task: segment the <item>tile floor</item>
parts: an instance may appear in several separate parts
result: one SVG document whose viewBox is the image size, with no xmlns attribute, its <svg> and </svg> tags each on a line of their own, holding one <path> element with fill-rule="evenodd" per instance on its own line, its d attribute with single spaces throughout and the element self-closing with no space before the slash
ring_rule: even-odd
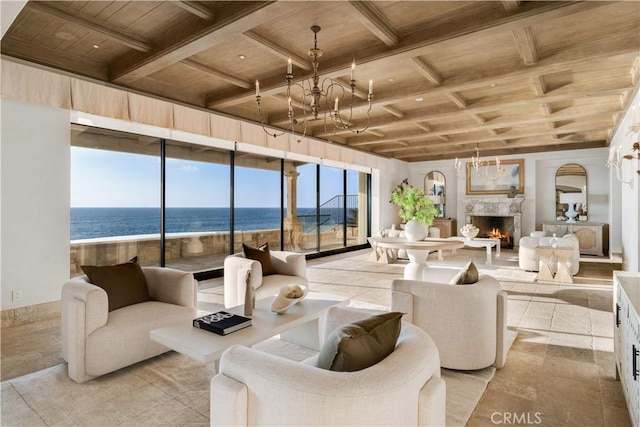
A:
<svg viewBox="0 0 640 427">
<path fill-rule="evenodd" d="M 620 383 L 613 379 L 614 369 L 613 356 L 612 271 L 621 265 L 602 262 L 583 262 L 575 284 L 562 284 L 501 281 L 502 287 L 509 293 L 509 328 L 518 330 L 518 336 L 509 353 L 506 366 L 496 372 L 467 425 L 472 426 L 528 424 L 551 426 L 628 426 L 630 422 Z M 389 306 L 389 282 L 402 274 L 403 264 L 389 265 L 366 262 L 368 251 L 358 252 L 310 260 L 308 273 L 312 290 L 345 294 L 363 303 Z M 54 320 L 1 329 L 2 381 L 61 363 L 59 321 Z M 198 307 L 203 311 L 218 310 L 222 301 L 221 278 L 199 283 Z M 483 263 L 484 250 L 459 250 L 456 258 L 447 257 L 446 262 L 461 264 L 471 256 L 479 264 Z M 499 263 L 500 267 L 517 269 L 517 255 L 504 251 Z M 430 265 L 438 263 L 429 257 Z"/>
</svg>

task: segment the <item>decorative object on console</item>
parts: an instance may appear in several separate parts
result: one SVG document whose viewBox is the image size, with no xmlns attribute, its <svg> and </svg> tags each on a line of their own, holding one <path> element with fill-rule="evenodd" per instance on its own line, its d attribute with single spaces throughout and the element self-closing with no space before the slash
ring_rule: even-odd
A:
<svg viewBox="0 0 640 427">
<path fill-rule="evenodd" d="M 567 222 L 574 223 L 576 222 L 576 218 L 578 215 L 576 208 L 582 210 L 580 206 L 576 206 L 581 204 L 584 197 L 581 193 L 561 193 L 559 198 L 561 203 L 568 204 L 568 209 L 565 214 L 568 218 Z"/>
<path fill-rule="evenodd" d="M 255 290 L 252 285 L 251 276 L 251 270 L 248 270 L 246 275 L 245 284 L 245 290 L 244 313 L 245 316 L 251 316 L 252 312 L 255 307 Z"/>
<path fill-rule="evenodd" d="M 476 237 L 478 234 L 480 230 L 472 224 L 465 224 L 460 230 L 461 234 L 470 240 Z"/>
<path fill-rule="evenodd" d="M 407 239 L 413 241 L 423 240 L 427 237 L 428 231 L 428 227 L 432 225 L 434 217 L 438 215 L 439 211 L 434 205 L 433 201 L 426 197 L 424 190 L 414 187 L 408 183 L 408 179 L 404 179 L 392 192 L 390 202 L 400 207 L 399 215 L 406 223 L 404 231 Z"/>
<path fill-rule="evenodd" d="M 290 308 L 302 300 L 308 294 L 308 287 L 305 287 L 294 284 L 282 286 L 271 306 L 271 311 L 277 314 L 283 314 Z"/>
<path fill-rule="evenodd" d="M 213 332 L 219 335 L 226 335 L 244 328 L 251 326 L 252 320 L 253 319 L 224 311 L 220 311 L 208 315 L 202 316 L 193 320 L 193 326 L 197 328 Z"/>
<path fill-rule="evenodd" d="M 347 89 L 340 81 L 330 77 L 325 77 L 319 88 L 320 78 L 318 74 L 319 59 L 324 52 L 317 47 L 317 36 L 322 27 L 314 25 L 310 28 L 314 35 L 314 47 L 307 52 L 312 59 L 311 64 L 313 72 L 312 78 L 293 83 L 292 61 L 289 57 L 285 78 L 287 82 L 286 96 L 288 101 L 288 108 L 287 115 L 289 122 L 289 129 L 292 133 L 296 133 L 296 128 L 302 127 L 302 136 L 306 136 L 306 127 L 307 121 L 321 119 L 320 115 L 329 116 L 333 123 L 335 130 L 347 130 L 357 134 L 363 133 L 369 128 L 371 121 L 370 111 L 372 106 L 373 92 L 373 80 L 369 81 L 367 97 L 368 107 L 366 112 L 367 122 L 363 129 L 353 129 L 353 108 L 357 93 L 355 75 L 355 60 L 351 69 L 351 78 Z M 263 130 L 268 134 L 274 137 L 283 135 L 287 132 L 274 133 L 265 129 L 265 118 L 261 110 L 261 99 L 259 81 L 255 81 L 257 109 L 262 121 Z M 343 117 L 340 113 L 340 99 L 344 100 L 349 94 L 349 117 Z M 292 86 L 298 87 L 300 91 L 300 102 L 292 97 Z M 302 104 L 301 108 L 302 116 L 296 117 L 294 106 L 298 101 Z M 335 99 L 332 112 L 331 104 Z"/>
</svg>

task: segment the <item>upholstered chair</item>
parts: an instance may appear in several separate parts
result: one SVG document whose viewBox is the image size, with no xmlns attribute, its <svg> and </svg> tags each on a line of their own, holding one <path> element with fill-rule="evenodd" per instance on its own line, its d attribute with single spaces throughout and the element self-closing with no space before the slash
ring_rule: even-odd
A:
<svg viewBox="0 0 640 427">
<path fill-rule="evenodd" d="M 289 284 L 308 286 L 305 255 L 300 253 L 272 250 L 269 252 L 274 274 L 264 275 L 262 266 L 259 261 L 247 258 L 241 253 L 234 254 L 226 257 L 224 263 L 224 299 L 225 307 L 229 308 L 245 303 L 246 280 L 248 271 L 250 275 L 250 280 L 257 299 L 277 294 L 281 286 Z"/>
<path fill-rule="evenodd" d="M 193 274 L 169 268 L 151 267 L 142 267 L 151 300 L 127 306 L 110 311 L 108 297 L 104 289 L 89 282 L 86 275 L 75 277 L 64 284 L 62 291 L 62 356 L 68 363 L 68 373 L 70 378 L 79 383 L 83 383 L 89 380 L 169 351 L 169 349 L 150 340 L 149 335 L 150 330 L 177 323 L 190 323 L 197 313 L 196 308 L 197 287 Z"/>
<path fill-rule="evenodd" d="M 477 283 L 460 285 L 444 282 L 405 280 L 397 279 L 392 281 L 391 310 L 406 313 L 404 318 L 427 332 L 438 348 L 442 367 L 450 369 L 465 370 L 474 370 L 492 366 L 503 368 L 508 350 L 507 335 L 507 294 L 502 290 L 498 281 L 490 275 L 480 275 Z M 431 272 L 434 277 L 449 277 L 452 269 L 440 269 L 434 268 Z M 440 273 L 434 270 L 449 270 Z"/>
<path fill-rule="evenodd" d="M 381 425 L 390 426 L 427 425 L 444 426 L 446 417 L 445 406 L 446 397 L 445 384 L 440 375 L 440 363 L 436 346 L 425 332 L 403 320 L 395 351 L 373 366 L 355 372 L 338 372 L 315 367 L 315 356 L 302 362 L 296 362 L 250 348 L 237 346 L 229 348 L 222 356 L 218 374 L 211 380 L 210 399 L 210 426 L 246 426 L 267 425 L 290 426 L 356 426 Z M 337 326 L 364 318 L 370 315 L 349 308 L 335 307 L 328 311 L 324 329 L 326 336 Z"/>
<path fill-rule="evenodd" d="M 523 236 L 519 242 L 519 265 L 520 269 L 528 271 L 539 271 L 539 256 L 536 248 L 540 246 L 551 246 L 551 237 L 537 235 Z M 577 275 L 580 265 L 580 256 L 579 239 L 575 234 L 568 233 L 561 237 L 557 237 L 559 247 L 567 247 L 572 249 L 566 264 L 571 275 Z"/>
</svg>

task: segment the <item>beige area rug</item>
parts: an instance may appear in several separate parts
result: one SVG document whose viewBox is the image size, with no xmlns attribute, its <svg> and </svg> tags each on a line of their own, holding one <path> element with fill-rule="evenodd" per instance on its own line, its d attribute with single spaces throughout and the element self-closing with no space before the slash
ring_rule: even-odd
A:
<svg viewBox="0 0 640 427">
<path fill-rule="evenodd" d="M 178 353 L 171 352 L 82 384 L 77 384 L 68 378 L 66 364 L 59 365 L 1 383 L 2 413 L 0 422 L 2 426 L 201 426 L 209 426 L 209 384 L 214 372 L 213 365 L 204 365 Z M 494 373 L 493 367 L 482 370 L 470 372 L 443 370 L 442 375 L 447 385 L 447 426 L 464 426 L 477 404 Z M 314 354 L 312 350 L 276 339 L 272 339 L 255 346 L 261 350 L 294 360 L 302 360 Z"/>
</svg>

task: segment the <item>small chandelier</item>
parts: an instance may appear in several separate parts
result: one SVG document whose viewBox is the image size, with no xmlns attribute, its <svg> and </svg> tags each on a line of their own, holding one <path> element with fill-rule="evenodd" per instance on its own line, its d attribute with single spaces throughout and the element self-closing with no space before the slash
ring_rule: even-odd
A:
<svg viewBox="0 0 640 427">
<path fill-rule="evenodd" d="M 312 60 L 313 75 L 311 79 L 306 79 L 293 84 L 292 62 L 289 57 L 286 75 L 288 109 L 287 114 L 289 122 L 288 130 L 294 133 L 301 128 L 302 136 L 306 135 L 308 121 L 319 119 L 322 114 L 326 123 L 328 115 L 333 123 L 334 130 L 348 130 L 356 134 L 364 132 L 369 128 L 371 121 L 370 114 L 373 96 L 373 81 L 370 79 L 367 97 L 368 105 L 366 126 L 361 129 L 353 129 L 352 119 L 353 115 L 353 106 L 356 95 L 355 60 L 351 68 L 351 76 L 349 87 L 345 87 L 340 81 L 326 76 L 320 85 L 320 78 L 318 74 L 319 58 L 324 52 L 317 47 L 317 35 L 322 27 L 312 25 L 311 30 L 314 34 L 314 47 L 307 52 Z M 274 132 L 265 128 L 265 118 L 261 110 L 261 99 L 259 81 L 256 79 L 256 103 L 262 126 L 265 132 L 274 137 L 280 136 L 287 132 Z M 291 94 L 293 87 L 299 87 L 302 101 L 301 111 L 295 111 Z M 349 98 L 349 116 L 343 116 L 340 112 L 340 101 L 344 106 L 345 98 Z M 333 102 L 333 110 L 330 109 Z"/>
<path fill-rule="evenodd" d="M 472 169 L 476 176 L 476 180 L 480 182 L 481 176 L 480 169 L 485 165 L 485 175 L 487 179 L 493 182 L 506 174 L 506 169 L 500 167 L 500 159 L 496 156 L 496 168 L 495 175 L 491 177 L 489 170 L 489 161 L 480 161 L 479 148 L 479 142 L 475 149 L 475 155 L 471 159 L 470 172 Z M 455 158 L 454 168 L 455 168 L 457 179 L 464 180 L 469 177 L 461 171 L 463 162 L 459 161 L 458 158 Z"/>
</svg>

